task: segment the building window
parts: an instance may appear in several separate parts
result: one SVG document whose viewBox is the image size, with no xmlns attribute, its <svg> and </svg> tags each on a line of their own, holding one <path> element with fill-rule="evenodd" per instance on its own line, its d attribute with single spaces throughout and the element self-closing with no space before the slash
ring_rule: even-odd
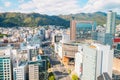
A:
<svg viewBox="0 0 120 80">
<path fill-rule="evenodd" d="M 64 54 L 66 57 L 67 53 L 67 52 L 65 52 Z"/>
</svg>

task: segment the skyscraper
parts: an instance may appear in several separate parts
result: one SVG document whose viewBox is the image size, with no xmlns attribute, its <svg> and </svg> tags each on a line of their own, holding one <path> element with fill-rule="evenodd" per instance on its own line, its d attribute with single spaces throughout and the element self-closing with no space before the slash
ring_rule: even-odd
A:
<svg viewBox="0 0 120 80">
<path fill-rule="evenodd" d="M 75 40 L 76 38 L 76 34 L 75 36 L 76 30 L 76 20 L 72 20 L 70 26 L 71 26 L 70 29 L 70 40 Z"/>
<path fill-rule="evenodd" d="M 115 29 L 116 20 L 115 22 L 116 17 L 116 13 L 111 11 L 109 11 L 107 15 L 107 22 L 106 33 L 100 32 L 97 33 L 97 40 L 101 43 L 106 45 L 106 44 L 111 46 L 112 47 L 114 36 L 115 38 L 115 31 L 116 27 Z"/>
<path fill-rule="evenodd" d="M 106 33 L 109 33 L 113 35 L 115 34 L 115 31 L 116 27 L 115 29 L 116 24 L 115 26 L 116 20 L 115 21 L 116 17 L 116 13 L 111 11 L 109 11 L 107 15 L 107 24 Z"/>
</svg>

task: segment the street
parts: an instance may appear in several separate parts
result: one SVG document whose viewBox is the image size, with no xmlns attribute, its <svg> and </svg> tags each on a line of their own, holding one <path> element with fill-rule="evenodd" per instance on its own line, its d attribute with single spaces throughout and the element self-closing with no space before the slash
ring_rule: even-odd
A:
<svg viewBox="0 0 120 80">
<path fill-rule="evenodd" d="M 52 52 L 52 50 L 48 47 L 47 47 L 43 49 L 45 50 L 44 51 L 49 58 L 50 58 L 51 68 L 53 73 L 54 73 L 56 80 L 71 80 L 71 79 L 65 67 L 63 66 L 65 65 L 62 65 L 56 56 L 57 55 L 53 55 Z"/>
</svg>

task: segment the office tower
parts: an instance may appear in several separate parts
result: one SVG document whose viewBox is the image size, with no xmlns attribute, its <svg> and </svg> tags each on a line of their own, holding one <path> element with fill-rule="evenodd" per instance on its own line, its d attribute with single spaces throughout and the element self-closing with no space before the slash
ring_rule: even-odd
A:
<svg viewBox="0 0 120 80">
<path fill-rule="evenodd" d="M 0 80 L 12 80 L 12 75 L 11 77 L 12 74 L 11 61 L 10 57 L 8 56 L 0 56 Z"/>
<path fill-rule="evenodd" d="M 115 35 L 115 34 L 116 24 L 115 26 L 116 22 L 116 19 L 115 21 L 116 17 L 116 13 L 111 11 L 109 11 L 107 15 L 107 24 L 106 33 L 111 33 L 109 34 Z"/>
<path fill-rule="evenodd" d="M 86 39 L 92 39 L 92 33 L 95 31 L 96 27 L 96 23 L 92 21 L 81 21 L 73 20 L 72 19 L 71 23 L 70 27 L 71 25 L 70 30 L 70 40 L 74 40 L 73 41 L 75 40 Z"/>
<path fill-rule="evenodd" d="M 112 66 L 113 54 L 113 50 L 110 49 L 110 46 L 106 45 L 99 44 L 95 43 L 96 44 L 90 44 L 92 45 L 86 44 L 85 46 L 85 44 L 81 47 L 83 48 L 80 48 L 78 53 L 76 54 L 75 59 L 75 68 L 76 68 L 75 70 L 78 75 L 79 76 L 81 80 L 97 80 L 98 77 L 104 73 L 107 73 L 110 77 L 111 79 L 112 77 Z"/>
<path fill-rule="evenodd" d="M 21 63 L 14 68 L 13 69 L 13 76 L 14 80 L 27 80 L 27 63 L 25 62 L 19 62 Z"/>
<path fill-rule="evenodd" d="M 29 61 L 33 59 L 32 58 L 38 55 L 38 49 L 33 48 L 29 48 L 31 49 L 28 49 L 28 59 Z"/>
<path fill-rule="evenodd" d="M 111 11 L 109 11 L 107 15 L 107 24 L 106 33 L 100 32 L 97 33 L 97 40 L 101 43 L 106 45 L 106 44 L 111 46 L 112 47 L 114 36 L 115 38 L 115 28 L 116 30 L 115 25 L 115 21 L 116 13 Z"/>
<path fill-rule="evenodd" d="M 41 39 L 41 40 L 45 40 L 45 29 L 43 28 L 42 27 L 39 31 L 39 35 Z"/>
<path fill-rule="evenodd" d="M 46 61 L 46 56 L 43 56 L 39 55 L 37 56 L 32 58 L 32 60 L 28 62 L 29 68 L 29 80 L 46 80 L 47 76 L 46 78 L 47 73 L 46 70 L 47 72 Z"/>
<path fill-rule="evenodd" d="M 62 40 L 62 34 L 58 33 L 60 34 L 57 34 L 53 37 L 55 37 L 54 40 L 56 42 L 60 42 L 58 41 Z"/>
<path fill-rule="evenodd" d="M 59 42 L 61 39 L 62 41 L 62 34 L 60 33 L 52 33 L 52 41 L 51 39 L 52 43 L 53 44 Z"/>
<path fill-rule="evenodd" d="M 108 45 L 112 46 L 113 42 L 113 38 L 114 38 L 112 34 L 108 33 L 98 33 L 97 36 L 97 42 L 98 40 L 101 44 Z"/>
<path fill-rule="evenodd" d="M 76 20 L 72 20 L 70 26 L 70 40 L 75 40 L 76 38 L 76 33 L 75 35 L 76 31 Z"/>
<path fill-rule="evenodd" d="M 39 64 L 38 66 L 36 62 L 36 65 L 35 62 L 31 62 L 30 64 L 29 62 L 29 80 L 39 80 Z"/>
</svg>

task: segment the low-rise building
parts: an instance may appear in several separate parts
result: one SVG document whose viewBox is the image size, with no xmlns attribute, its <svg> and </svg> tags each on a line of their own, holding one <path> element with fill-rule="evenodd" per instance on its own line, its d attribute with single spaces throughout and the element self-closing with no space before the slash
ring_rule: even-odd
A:
<svg viewBox="0 0 120 80">
<path fill-rule="evenodd" d="M 59 56 L 62 61 L 62 63 L 66 64 L 64 65 L 74 64 L 75 53 L 79 52 L 78 51 L 78 44 L 80 43 L 74 42 L 69 42 L 63 43 L 62 41 L 60 42 L 55 44 L 55 54 L 56 52 L 58 56 L 58 58 Z"/>
</svg>

